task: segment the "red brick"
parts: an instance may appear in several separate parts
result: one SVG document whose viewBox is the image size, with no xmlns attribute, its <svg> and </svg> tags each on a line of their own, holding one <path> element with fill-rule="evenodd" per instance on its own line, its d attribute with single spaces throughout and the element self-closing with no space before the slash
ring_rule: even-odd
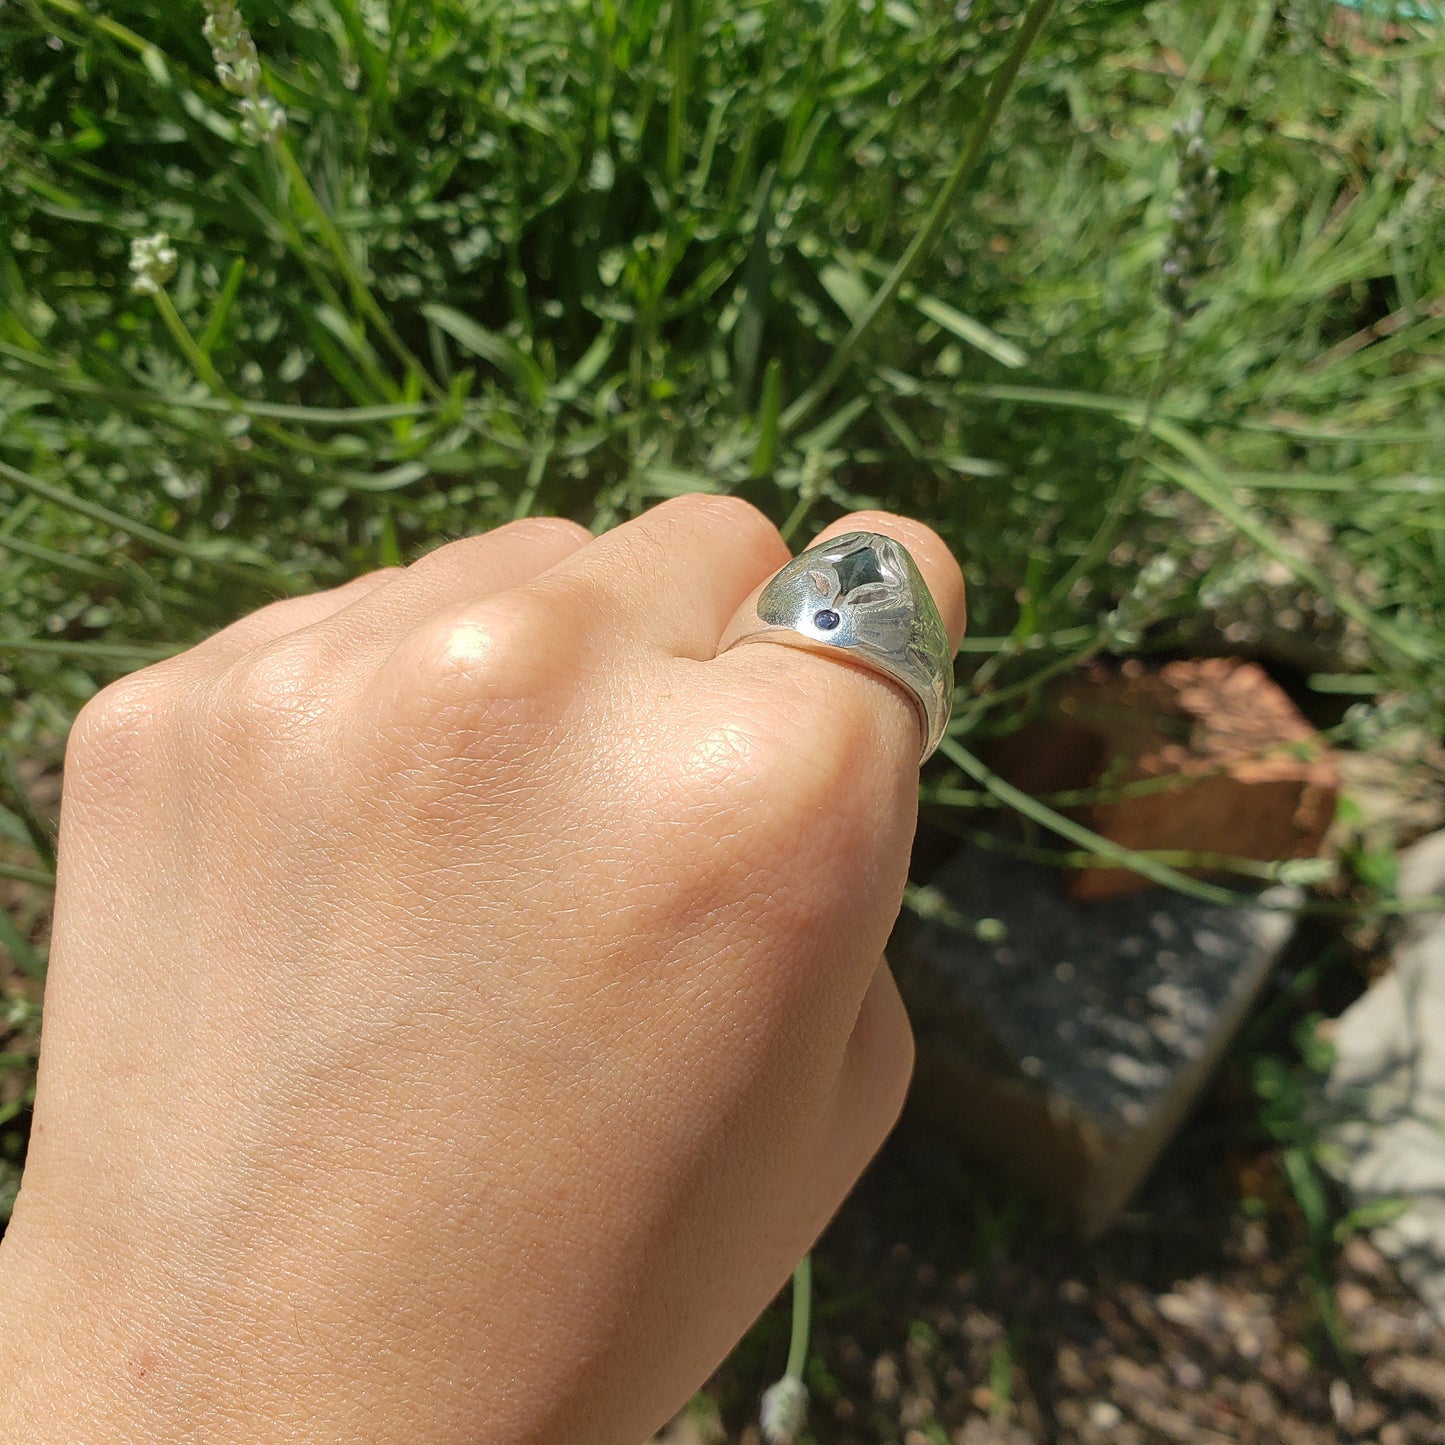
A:
<svg viewBox="0 0 1445 1445">
<path fill-rule="evenodd" d="M 1340 780 L 1335 755 L 1279 686 L 1256 664 L 1225 658 L 1177 661 L 1153 670 L 1136 661 L 1115 670 L 1101 666 L 1054 689 L 1039 720 L 995 747 L 991 760 L 1003 776 L 1037 797 L 1076 788 L 1125 793 L 1064 811 L 1113 842 L 1135 850 L 1174 850 L 1264 861 L 1312 857 L 1318 853 L 1333 816 Z M 1094 867 L 1070 872 L 1067 888 L 1073 898 L 1083 900 L 1122 896 L 1152 885 L 1128 869 Z M 1144 791 L 1128 793 L 1129 785 L 1147 785 Z"/>
</svg>

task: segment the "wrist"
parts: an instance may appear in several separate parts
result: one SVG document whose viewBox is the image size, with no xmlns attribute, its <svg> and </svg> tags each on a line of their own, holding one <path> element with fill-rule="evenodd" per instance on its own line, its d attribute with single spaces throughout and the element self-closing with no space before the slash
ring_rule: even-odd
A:
<svg viewBox="0 0 1445 1445">
<path fill-rule="evenodd" d="M 208 1307 L 200 1277 L 186 1284 L 153 1274 L 120 1247 L 105 1251 L 54 1226 L 26 1229 L 20 1209 L 0 1249 L 0 1439 L 28 1441 L 28 1445 L 135 1445 L 175 1445 L 200 1439 L 215 1443 L 344 1438 L 328 1426 L 337 1416 L 322 1361 L 311 1359 L 306 1395 L 295 1393 L 280 1412 L 273 1392 L 287 1369 L 267 1367 L 268 1347 L 255 1323 Z M 205 1276 L 204 1261 L 191 1261 L 194 1276 Z M 295 1422 L 309 1419 L 318 1428 L 294 1429 Z"/>
</svg>

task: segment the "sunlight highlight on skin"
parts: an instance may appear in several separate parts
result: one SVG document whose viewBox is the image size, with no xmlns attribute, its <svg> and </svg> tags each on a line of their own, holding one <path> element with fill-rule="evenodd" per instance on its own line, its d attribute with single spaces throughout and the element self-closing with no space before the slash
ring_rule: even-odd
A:
<svg viewBox="0 0 1445 1445">
<path fill-rule="evenodd" d="M 495 628 L 482 621 L 478 620 L 458 624 L 450 628 L 437 656 L 437 662 L 444 671 L 464 674 L 475 671 L 489 664 L 495 657 L 499 639 Z"/>
<path fill-rule="evenodd" d="M 746 727 L 734 721 L 707 728 L 683 760 L 682 777 L 687 780 L 718 782 L 750 774 L 757 765 L 755 735 Z"/>
</svg>

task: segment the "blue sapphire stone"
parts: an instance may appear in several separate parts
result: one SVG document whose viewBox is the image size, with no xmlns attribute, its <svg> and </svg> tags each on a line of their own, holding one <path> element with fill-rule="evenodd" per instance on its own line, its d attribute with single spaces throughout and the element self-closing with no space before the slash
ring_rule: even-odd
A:
<svg viewBox="0 0 1445 1445">
<path fill-rule="evenodd" d="M 815 613 L 813 620 L 815 624 L 820 630 L 830 631 L 840 626 L 841 618 L 837 612 L 831 609 L 823 609 Z"/>
</svg>

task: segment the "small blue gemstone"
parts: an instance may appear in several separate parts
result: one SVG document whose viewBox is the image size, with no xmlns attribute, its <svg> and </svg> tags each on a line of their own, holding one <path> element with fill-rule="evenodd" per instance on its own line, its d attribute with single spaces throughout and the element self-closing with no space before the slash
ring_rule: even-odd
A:
<svg viewBox="0 0 1445 1445">
<path fill-rule="evenodd" d="M 830 631 L 840 626 L 841 618 L 836 611 L 829 609 L 824 609 L 815 613 L 813 620 L 818 628 L 825 631 Z"/>
</svg>

